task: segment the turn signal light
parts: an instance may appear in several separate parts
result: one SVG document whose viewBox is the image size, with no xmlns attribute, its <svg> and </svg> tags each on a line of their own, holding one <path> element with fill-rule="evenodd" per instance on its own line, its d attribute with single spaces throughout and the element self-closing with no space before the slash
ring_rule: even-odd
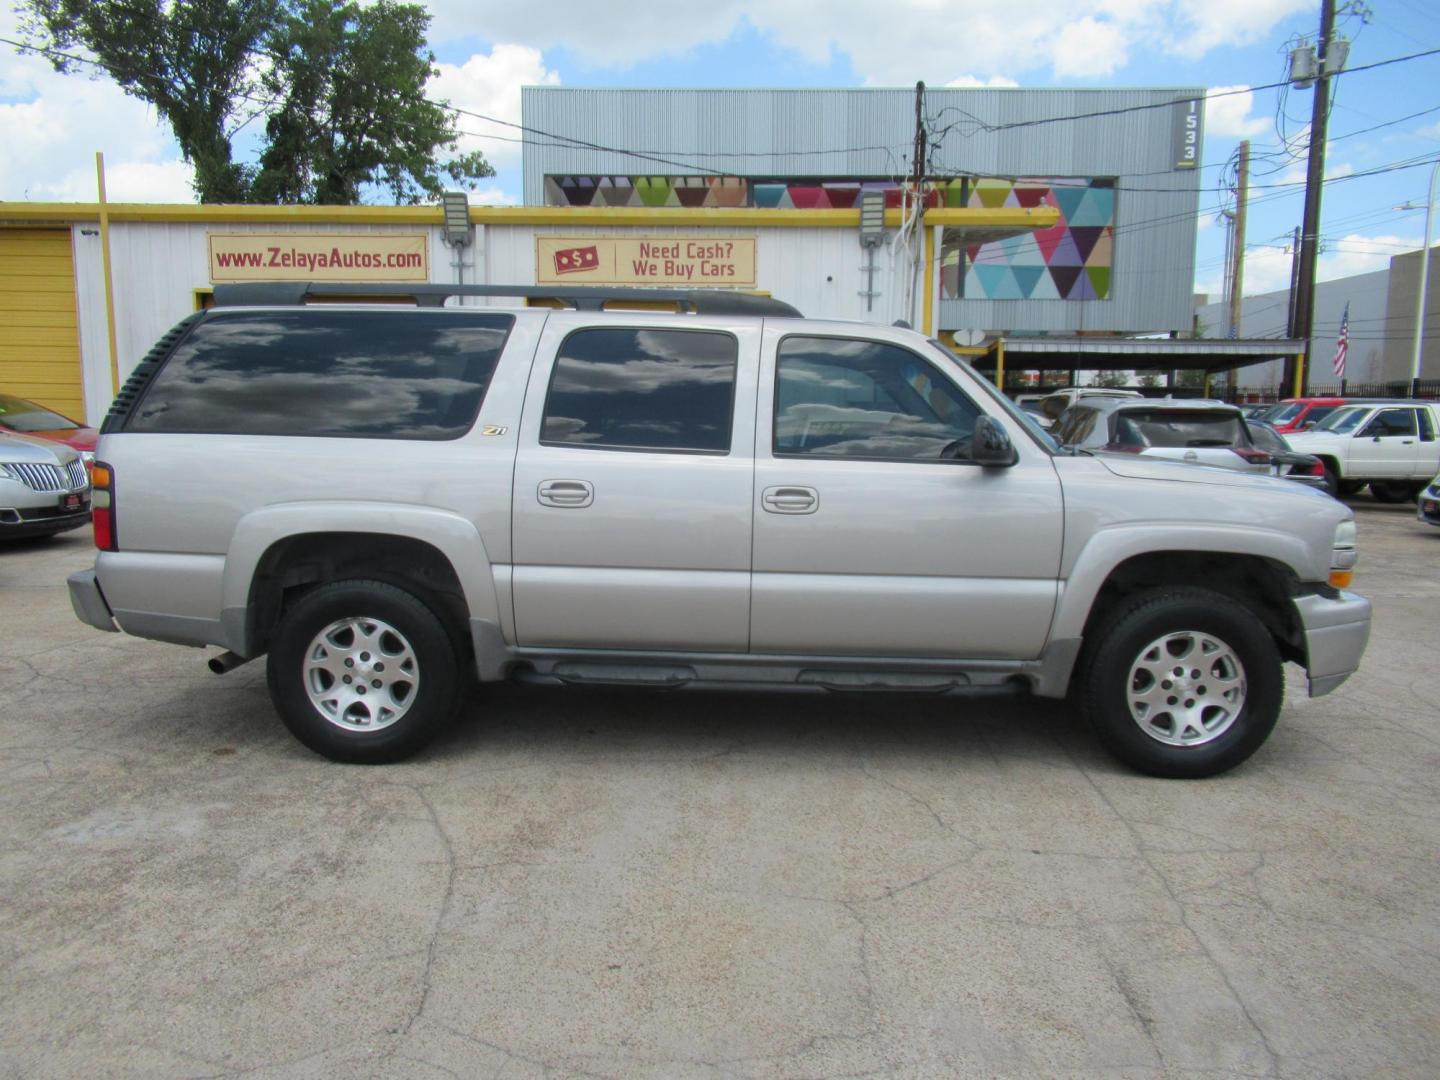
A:
<svg viewBox="0 0 1440 1080">
<path fill-rule="evenodd" d="M 113 470 L 107 464 L 97 461 L 93 466 L 91 475 L 92 491 L 92 519 L 95 547 L 102 551 L 118 551 L 115 521 Z"/>
<path fill-rule="evenodd" d="M 1337 588 L 1348 588 L 1353 582 L 1354 570 L 1332 570 L 1329 575 L 1328 581 L 1331 586 Z"/>
</svg>

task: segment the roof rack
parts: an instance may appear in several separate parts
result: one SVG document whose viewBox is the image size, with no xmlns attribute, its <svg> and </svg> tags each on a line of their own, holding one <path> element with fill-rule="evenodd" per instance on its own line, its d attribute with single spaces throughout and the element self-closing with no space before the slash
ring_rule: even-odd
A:
<svg viewBox="0 0 1440 1080">
<path fill-rule="evenodd" d="M 419 307 L 441 307 L 452 297 L 500 297 L 562 301 L 579 310 L 604 310 L 606 302 L 673 302 L 682 310 L 704 315 L 743 315 L 803 318 L 795 307 L 770 297 L 725 290 L 710 290 L 438 284 L 364 283 L 260 282 L 216 285 L 212 299 L 215 307 L 304 305 L 311 298 L 323 300 L 412 299 Z"/>
</svg>

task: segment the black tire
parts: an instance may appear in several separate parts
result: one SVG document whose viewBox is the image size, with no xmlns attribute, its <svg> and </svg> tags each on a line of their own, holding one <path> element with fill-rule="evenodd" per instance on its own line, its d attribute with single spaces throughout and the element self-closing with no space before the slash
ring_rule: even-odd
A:
<svg viewBox="0 0 1440 1080">
<path fill-rule="evenodd" d="M 1409 482 L 1397 481 L 1380 482 L 1376 481 L 1369 484 L 1370 492 L 1375 501 L 1387 504 L 1395 504 L 1408 501 L 1414 497 L 1415 490 L 1414 485 Z"/>
<path fill-rule="evenodd" d="M 1338 481 L 1338 494 L 1343 497 L 1349 497 L 1355 495 L 1365 486 L 1363 482 L 1357 481 Z"/>
<path fill-rule="evenodd" d="M 1324 489 L 1333 497 L 1338 499 L 1343 492 L 1342 482 L 1331 464 L 1327 461 L 1322 461 L 1324 473 L 1323 478 Z"/>
<path fill-rule="evenodd" d="M 1267 629 L 1252 612 L 1221 594 L 1199 588 L 1177 587 L 1144 591 L 1124 601 L 1105 618 L 1092 637 L 1079 673 L 1082 711 L 1106 749 L 1125 764 L 1150 775 L 1169 778 L 1202 778 L 1222 773 L 1246 760 L 1266 741 L 1277 721 L 1283 701 L 1284 682 L 1280 655 Z M 1169 745 L 1132 715 L 1129 698 L 1132 685 L 1145 684 L 1146 672 L 1137 670 L 1136 684 L 1132 684 L 1132 672 L 1157 655 L 1167 666 L 1171 657 L 1147 648 L 1174 634 L 1181 645 L 1186 634 L 1203 635 L 1225 646 L 1242 671 L 1227 669 L 1223 652 L 1212 662 L 1219 674 L 1240 675 L 1240 708 L 1229 713 L 1215 696 L 1190 698 L 1205 712 L 1207 701 L 1215 703 L 1211 721 L 1218 734 L 1169 722 L 1183 742 L 1187 733 L 1194 732 L 1191 745 Z M 1213 672 L 1206 671 L 1179 693 L 1221 692 Z M 1166 726 L 1167 706 L 1158 704 L 1152 724 L 1158 730 Z"/>
<path fill-rule="evenodd" d="M 452 718 L 461 697 L 462 675 L 461 652 L 439 616 L 418 596 L 391 584 L 370 580 L 341 580 L 314 588 L 285 613 L 269 650 L 266 677 L 273 703 L 289 731 L 308 748 L 334 761 L 361 764 L 392 763 L 413 755 L 431 741 Z M 342 688 L 327 671 L 332 664 L 339 669 L 348 661 L 352 672 L 365 665 L 365 677 Z M 326 700 L 330 715 L 311 696 Z M 322 642 L 321 633 L 339 628 Z"/>
</svg>

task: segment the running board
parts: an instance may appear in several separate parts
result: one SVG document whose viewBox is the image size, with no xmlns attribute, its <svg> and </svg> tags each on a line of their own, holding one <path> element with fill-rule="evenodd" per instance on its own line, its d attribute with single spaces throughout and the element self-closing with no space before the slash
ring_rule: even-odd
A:
<svg viewBox="0 0 1440 1080">
<path fill-rule="evenodd" d="M 1001 696 L 1025 693 L 1030 688 L 1021 674 L 1013 668 L 973 672 L 846 667 L 820 668 L 783 664 L 704 662 L 696 663 L 621 663 L 600 660 L 548 659 L 529 657 L 511 673 L 514 680 L 529 684 L 560 685 L 598 685 L 685 689 L 787 690 L 817 692 L 899 692 L 940 695 Z"/>
</svg>

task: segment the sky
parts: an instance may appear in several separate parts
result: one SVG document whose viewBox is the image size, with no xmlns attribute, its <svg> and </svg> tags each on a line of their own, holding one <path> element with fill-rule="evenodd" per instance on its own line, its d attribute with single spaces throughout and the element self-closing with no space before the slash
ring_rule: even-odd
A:
<svg viewBox="0 0 1440 1080">
<path fill-rule="evenodd" d="M 982 0 L 731 0 L 635 7 L 571 0 L 531 4 L 482 0 L 428 0 L 438 72 L 430 93 L 464 109 L 519 123 L 522 85 L 586 87 L 814 87 L 988 85 L 1103 87 L 1199 85 L 1227 92 L 1207 105 L 1195 290 L 1218 296 L 1222 286 L 1225 232 L 1218 219 L 1225 166 L 1241 138 L 1251 139 L 1253 163 L 1244 291 L 1248 296 L 1289 286 L 1289 234 L 1299 224 L 1312 91 L 1266 88 L 1285 79 L 1289 46 L 1318 32 L 1319 0 L 1027 0 L 1021 5 Z M 0 200 L 91 201 L 96 197 L 94 151 L 105 151 L 108 195 L 114 201 L 193 202 L 188 167 L 153 110 L 103 78 L 55 74 L 44 60 L 0 43 Z M 1422 244 L 1430 162 L 1440 156 L 1440 59 L 1439 55 L 1346 74 L 1336 81 L 1329 134 L 1319 277 L 1324 280 L 1384 268 L 1391 256 Z M 1350 1 L 1336 25 L 1351 41 L 1350 68 L 1440 48 L 1440 1 L 1368 0 L 1368 22 Z M 471 198 L 489 205 L 519 204 L 521 179 L 518 130 L 462 116 L 462 149 L 482 149 L 498 171 Z M 0 38 L 17 38 L 12 0 L 0 0 Z M 897 151 L 907 148 L 912 132 L 895 132 Z"/>
</svg>

